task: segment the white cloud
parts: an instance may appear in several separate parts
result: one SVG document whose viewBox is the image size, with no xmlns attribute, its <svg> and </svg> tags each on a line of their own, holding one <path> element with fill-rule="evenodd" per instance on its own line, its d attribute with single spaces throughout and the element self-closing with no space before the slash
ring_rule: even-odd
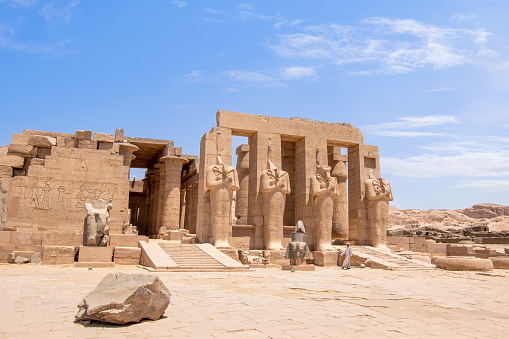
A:
<svg viewBox="0 0 509 339">
<path fill-rule="evenodd" d="M 4 2 L 8 4 L 12 4 L 19 5 L 25 7 L 30 7 L 36 3 L 38 1 L 36 0 L 0 0 L 0 4 Z"/>
<path fill-rule="evenodd" d="M 509 124 L 505 124 L 503 127 L 503 128 L 508 129 L 509 129 Z"/>
<path fill-rule="evenodd" d="M 316 71 L 314 67 L 303 67 L 295 66 L 293 67 L 288 67 L 284 69 L 281 73 L 281 76 L 286 79 L 300 79 L 306 77 L 313 77 L 316 75 Z"/>
<path fill-rule="evenodd" d="M 509 177 L 509 149 L 502 152 L 484 152 L 468 151 L 460 154 L 443 156 L 432 154 L 426 154 L 405 158 L 386 157 L 381 159 L 383 165 L 384 171 L 403 178 L 428 178 L 453 177 L 495 177 L 500 178 L 505 177 Z"/>
<path fill-rule="evenodd" d="M 373 130 L 373 131 L 369 133 L 376 136 L 385 137 L 419 137 L 438 136 L 442 134 L 430 132 L 425 132 L 405 131 L 401 131 L 379 130 Z"/>
<path fill-rule="evenodd" d="M 252 86 L 275 87 L 285 86 L 281 83 L 280 83 L 275 79 L 269 76 L 256 72 L 241 70 L 230 70 L 223 73 L 229 78 L 240 84 L 248 85 Z"/>
<path fill-rule="evenodd" d="M 185 1 L 172 1 L 172 4 L 180 8 L 183 8 L 186 4 L 187 6 L 187 2 Z"/>
<path fill-rule="evenodd" d="M 46 4 L 42 7 L 40 11 L 40 15 L 44 17 L 47 22 L 52 23 L 59 21 L 65 24 L 69 23 L 71 18 L 73 14 L 73 10 L 79 5 L 80 1 L 78 0 L 74 0 L 69 2 L 59 1 L 53 1 Z"/>
<path fill-rule="evenodd" d="M 453 22 L 458 23 L 476 18 L 474 13 L 469 13 L 467 14 L 456 14 L 450 17 L 450 20 Z"/>
<path fill-rule="evenodd" d="M 493 56 L 495 52 L 488 49 L 486 44 L 491 33 L 483 29 L 466 29 L 444 28 L 426 24 L 410 19 L 371 18 L 362 21 L 360 26 L 346 26 L 334 24 L 327 24 L 305 27 L 304 32 L 278 35 L 279 42 L 270 46 L 278 54 L 284 57 L 315 59 L 320 59 L 340 65 L 355 63 L 362 63 L 369 65 L 370 69 L 358 72 L 356 74 L 385 73 L 390 74 L 407 73 L 419 68 L 444 69 L 475 61 L 479 56 Z M 372 63 L 379 65 L 375 68 L 371 67 Z"/>
<path fill-rule="evenodd" d="M 212 14 L 220 14 L 224 13 L 223 11 L 210 8 L 205 8 L 204 11 L 205 11 Z"/>
<path fill-rule="evenodd" d="M 449 124 L 455 124 L 459 123 L 456 117 L 448 115 L 429 115 L 425 116 L 420 116 L 400 117 L 396 119 L 400 121 L 383 123 L 375 125 L 368 125 L 364 127 L 370 129 L 376 128 L 380 130 L 397 129 L 405 129 L 425 127 L 434 126 L 439 126 Z"/>
<path fill-rule="evenodd" d="M 442 92 L 453 91 L 457 90 L 457 88 L 452 86 L 445 86 L 447 87 L 443 87 L 435 88 L 430 90 L 424 91 L 425 93 L 436 92 Z"/>
<path fill-rule="evenodd" d="M 451 187 L 452 188 L 472 188 L 476 190 L 486 191 L 491 192 L 500 192 L 500 193 L 509 191 L 509 180 L 470 180 L 472 181 L 461 180 L 459 184 Z"/>
</svg>

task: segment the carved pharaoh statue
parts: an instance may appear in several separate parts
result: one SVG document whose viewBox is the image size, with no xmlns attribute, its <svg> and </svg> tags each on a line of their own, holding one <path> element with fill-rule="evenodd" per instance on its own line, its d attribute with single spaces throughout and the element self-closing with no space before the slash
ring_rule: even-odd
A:
<svg viewBox="0 0 509 339">
<path fill-rule="evenodd" d="M 213 243 L 214 247 L 230 247 L 228 240 L 231 232 L 232 222 L 232 206 L 233 192 L 239 190 L 239 185 L 237 173 L 235 168 L 222 163 L 221 156 L 218 154 L 218 165 L 209 166 L 206 171 L 206 187 L 210 192 L 211 220 Z"/>
<path fill-rule="evenodd" d="M 111 198 L 107 203 L 104 199 L 100 199 L 92 203 L 84 203 L 87 213 L 84 224 L 84 246 L 107 246 L 109 241 L 110 215 L 110 211 L 113 207 Z"/>
<path fill-rule="evenodd" d="M 261 175 L 261 191 L 263 194 L 263 226 L 264 248 L 267 250 L 278 250 L 283 249 L 281 242 L 283 238 L 283 221 L 286 199 L 286 195 L 291 193 L 290 182 L 288 172 L 278 169 L 269 159 L 268 164 L 269 168 L 263 171 Z M 270 153 L 270 143 L 269 145 L 269 155 Z"/>
<path fill-rule="evenodd" d="M 333 212 L 334 198 L 337 197 L 337 180 L 335 177 L 331 177 L 331 168 L 328 166 L 317 165 L 317 174 L 311 178 L 311 190 L 314 198 L 313 209 L 314 219 L 315 249 L 319 251 L 328 250 L 332 250 L 332 226 Z"/>
<path fill-rule="evenodd" d="M 375 179 L 371 174 L 369 179 L 365 181 L 365 196 L 368 201 L 368 218 L 370 223 L 371 245 L 375 247 L 386 247 L 387 221 L 388 223 L 389 204 L 388 202 L 393 200 L 392 190 L 389 182 L 382 178 Z"/>
<path fill-rule="evenodd" d="M 292 265 L 298 265 L 305 259 L 313 259 L 308 245 L 306 242 L 306 237 L 305 230 L 303 222 L 299 220 L 294 231 L 291 236 L 291 242 L 288 244 L 285 255 L 285 258 L 290 259 Z"/>
</svg>

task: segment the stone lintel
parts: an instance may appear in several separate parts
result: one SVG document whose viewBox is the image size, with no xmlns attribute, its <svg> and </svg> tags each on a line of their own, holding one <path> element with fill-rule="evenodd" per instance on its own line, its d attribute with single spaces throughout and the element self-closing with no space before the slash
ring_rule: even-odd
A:
<svg viewBox="0 0 509 339">
<path fill-rule="evenodd" d="M 347 147 L 362 143 L 363 136 L 359 129 L 353 127 L 349 124 L 332 123 L 296 118 L 291 119 L 225 111 L 219 110 L 216 115 L 218 127 L 230 128 L 232 131 L 232 135 L 249 136 L 255 133 L 260 132 L 279 134 L 288 136 L 301 137 L 319 136 L 321 138 L 327 139 L 329 143 Z"/>
</svg>

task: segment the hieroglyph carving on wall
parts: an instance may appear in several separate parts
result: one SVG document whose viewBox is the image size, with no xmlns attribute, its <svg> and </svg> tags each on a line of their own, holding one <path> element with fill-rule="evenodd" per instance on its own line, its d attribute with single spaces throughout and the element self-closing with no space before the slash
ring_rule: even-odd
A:
<svg viewBox="0 0 509 339">
<path fill-rule="evenodd" d="M 8 179 L 0 179 L 0 230 L 4 229 L 6 219 L 7 199 L 7 194 L 8 192 L 4 184 L 4 180 L 5 180 L 6 184 Z"/>
<path fill-rule="evenodd" d="M 283 222 L 286 200 L 286 195 L 291 193 L 290 182 L 289 176 L 287 172 L 279 169 L 269 160 L 269 169 L 263 171 L 261 175 L 261 190 L 263 194 L 263 224 L 264 248 L 267 250 L 276 250 L 283 249 L 281 242 L 283 238 Z"/>
<path fill-rule="evenodd" d="M 321 251 L 333 249 L 332 244 L 332 226 L 334 197 L 337 197 L 337 180 L 335 177 L 331 177 L 331 168 L 328 166 L 317 165 L 317 174 L 311 178 L 311 189 L 314 199 L 313 208 L 314 222 L 315 250 Z"/>
<path fill-rule="evenodd" d="M 231 235 L 232 223 L 232 216 L 231 212 L 232 206 L 233 192 L 239 190 L 239 183 L 236 169 L 234 167 L 222 164 L 221 157 L 218 155 L 219 164 L 210 166 L 206 169 L 206 187 L 210 192 L 211 220 L 213 244 L 216 247 L 230 247 L 228 239 Z"/>
<path fill-rule="evenodd" d="M 109 239 L 110 217 L 110 211 L 113 207 L 111 198 L 107 203 L 105 200 L 100 199 L 92 203 L 84 203 L 87 213 L 84 225 L 84 246 L 107 246 Z"/>
<path fill-rule="evenodd" d="M 389 209 L 389 204 L 388 202 L 393 200 L 392 190 L 389 182 L 382 178 L 375 179 L 371 177 L 371 178 L 365 181 L 365 196 L 368 201 L 368 218 L 370 223 L 371 245 L 375 247 L 385 247 L 386 245 L 387 226 Z"/>
</svg>

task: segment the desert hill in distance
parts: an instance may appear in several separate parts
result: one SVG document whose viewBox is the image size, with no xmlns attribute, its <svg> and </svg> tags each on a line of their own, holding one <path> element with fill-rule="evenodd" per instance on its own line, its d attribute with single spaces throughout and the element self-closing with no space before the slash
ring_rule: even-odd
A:
<svg viewBox="0 0 509 339">
<path fill-rule="evenodd" d="M 401 210 L 394 207 L 390 206 L 388 221 L 388 235 L 398 236 L 409 235 L 440 235 L 446 237 L 456 235 L 463 235 L 467 236 L 471 232 L 477 232 L 481 230 L 488 231 L 494 235 L 509 236 L 509 206 L 486 203 L 480 203 L 468 208 L 455 210 L 421 210 L 413 209 Z"/>
</svg>

